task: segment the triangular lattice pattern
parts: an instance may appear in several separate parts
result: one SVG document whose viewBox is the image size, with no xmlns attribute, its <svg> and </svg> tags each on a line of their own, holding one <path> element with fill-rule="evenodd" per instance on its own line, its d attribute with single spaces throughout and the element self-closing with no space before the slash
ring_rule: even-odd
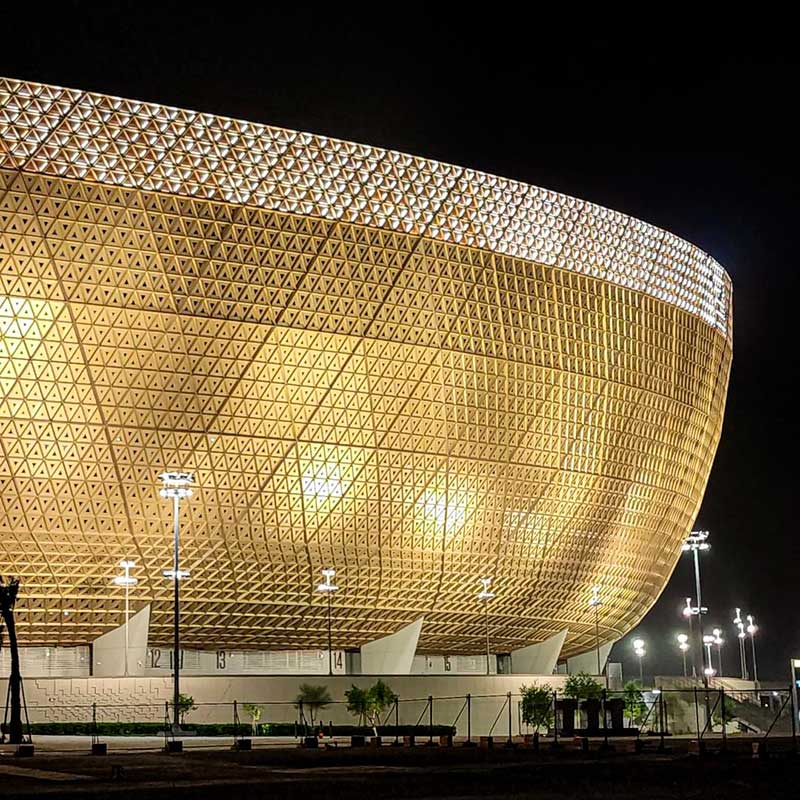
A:
<svg viewBox="0 0 800 800">
<path fill-rule="evenodd" d="M 653 264 L 690 293 L 688 275 L 711 260 L 663 231 L 564 197 L 547 211 L 562 245 L 510 252 L 510 232 L 529 224 L 534 189 L 383 151 L 186 112 L 7 81 L 0 105 L 0 247 L 0 564 L 24 580 L 19 632 L 26 643 L 83 643 L 121 623 L 121 593 L 110 582 L 120 558 L 133 557 L 140 564 L 137 603 L 153 600 L 151 641 L 170 640 L 170 587 L 159 575 L 171 560 L 170 507 L 158 499 L 155 477 L 165 467 L 196 471 L 199 491 L 184 507 L 183 561 L 193 575 L 184 588 L 183 639 L 188 647 L 302 648 L 326 641 L 324 603 L 312 592 L 322 566 L 338 569 L 334 634 L 337 647 L 354 647 L 425 616 L 421 648 L 441 652 L 481 651 L 484 621 L 476 598 L 480 575 L 493 575 L 492 647 L 500 653 L 570 628 L 565 653 L 593 644 L 593 619 L 586 604 L 593 584 L 603 586 L 602 638 L 616 638 L 638 621 L 661 591 L 699 506 L 720 432 L 731 355 L 728 282 L 709 265 L 725 296 L 721 318 L 635 283 L 661 281 Z M 610 274 L 623 261 L 630 270 L 630 285 Z"/>
</svg>

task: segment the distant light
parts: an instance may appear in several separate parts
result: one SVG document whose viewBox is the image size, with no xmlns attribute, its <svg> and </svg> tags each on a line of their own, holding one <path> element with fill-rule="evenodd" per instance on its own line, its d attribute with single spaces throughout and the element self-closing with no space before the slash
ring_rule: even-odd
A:
<svg viewBox="0 0 800 800">
<path fill-rule="evenodd" d="M 331 594 L 337 591 L 340 588 L 332 583 L 332 579 L 336 574 L 336 570 L 331 568 L 321 569 L 321 573 L 324 577 L 324 582 L 317 585 L 316 590 L 317 592 Z"/>
<path fill-rule="evenodd" d="M 716 671 L 712 668 L 707 666 L 704 670 L 704 674 L 709 677 L 711 677 L 716 674 Z"/>
<path fill-rule="evenodd" d="M 632 644 L 633 644 L 634 649 L 640 649 L 644 648 L 645 644 L 644 640 L 643 640 L 639 638 L 633 640 Z"/>
<path fill-rule="evenodd" d="M 679 643 L 684 644 L 688 642 L 688 635 L 684 633 L 681 633 L 677 635 L 677 639 Z"/>
<path fill-rule="evenodd" d="M 592 608 L 596 608 L 602 605 L 602 602 L 599 595 L 600 586 L 592 586 L 592 596 L 589 602 L 589 606 Z"/>
<path fill-rule="evenodd" d="M 483 586 L 482 591 L 478 595 L 478 599 L 482 601 L 488 601 L 495 598 L 495 593 L 491 592 L 489 588 L 492 580 L 490 577 L 479 578 L 481 582 Z"/>
<path fill-rule="evenodd" d="M 162 472 L 158 477 L 162 483 L 164 488 L 159 491 L 162 498 L 173 498 L 184 499 L 192 496 L 192 491 L 191 487 L 194 482 L 194 477 L 193 473 L 183 472 Z"/>
</svg>

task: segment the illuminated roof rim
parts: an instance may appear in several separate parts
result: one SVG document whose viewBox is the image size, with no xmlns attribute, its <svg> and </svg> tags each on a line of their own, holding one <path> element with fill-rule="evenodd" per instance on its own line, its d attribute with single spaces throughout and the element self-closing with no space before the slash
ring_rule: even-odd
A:
<svg viewBox="0 0 800 800">
<path fill-rule="evenodd" d="M 164 105 L 38 83 L 0 77 L 0 167 L 49 174 L 212 201 L 238 204 L 396 230 L 586 274 L 657 298 L 693 314 L 731 337 L 731 280 L 721 265 L 704 251 L 672 233 L 635 218 L 568 195 L 462 167 L 368 145 Z M 114 147 L 116 152 L 76 148 L 74 142 L 102 142 L 110 147 L 122 140 L 110 134 L 110 117 L 115 111 L 143 121 L 168 116 L 179 130 L 161 129 L 155 139 L 150 131 L 145 145 Z M 225 145 L 230 154 L 220 156 L 217 141 L 191 137 L 201 129 L 219 134 L 231 130 L 250 146 L 237 152 L 250 154 L 257 144 L 266 145 L 261 158 L 248 165 L 236 159 L 235 145 Z M 333 176 L 322 173 L 341 149 L 372 163 L 371 173 L 353 165 L 336 165 Z M 147 172 L 139 170 L 143 150 L 162 153 Z M 378 174 L 377 165 L 391 162 L 390 176 Z M 282 140 L 285 147 L 270 154 L 268 147 Z M 313 154 L 330 158 L 327 164 L 314 163 Z M 301 156 L 289 153 L 299 139 Z M 47 115 L 61 103 L 65 113 Z M 247 167 L 262 166 L 252 178 Z M 181 165 L 193 152 L 191 168 Z M 50 101 L 50 108 L 43 110 L 41 100 Z M 275 159 L 268 166 L 263 156 Z"/>
</svg>

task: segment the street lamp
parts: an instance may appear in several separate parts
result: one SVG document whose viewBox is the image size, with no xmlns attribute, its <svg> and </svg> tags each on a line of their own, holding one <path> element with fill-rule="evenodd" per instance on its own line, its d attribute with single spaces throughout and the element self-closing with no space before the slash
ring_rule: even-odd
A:
<svg viewBox="0 0 800 800">
<path fill-rule="evenodd" d="M 682 611 L 683 616 L 687 619 L 689 634 L 687 638 L 687 650 L 689 649 L 688 644 L 693 638 L 693 633 L 692 620 L 695 610 L 691 602 L 691 598 L 687 597 L 685 600 L 685 605 Z M 697 677 L 696 662 L 695 664 L 696 659 L 693 658 L 692 663 L 692 673 L 693 677 Z M 685 651 L 684 652 L 684 659 L 685 657 Z"/>
<path fill-rule="evenodd" d="M 686 652 L 689 650 L 690 646 L 688 642 L 689 638 L 687 634 L 681 632 L 677 637 L 679 649 L 681 650 L 683 661 L 683 671 L 684 677 L 687 677 L 687 669 Z"/>
<path fill-rule="evenodd" d="M 722 632 L 720 628 L 714 628 L 712 632 L 714 639 L 714 643 L 717 647 L 718 659 L 719 674 L 722 678 L 723 672 L 721 652 L 721 648 L 724 643 L 724 640 L 722 636 Z"/>
<path fill-rule="evenodd" d="M 645 643 L 642 639 L 638 638 L 632 641 L 635 654 L 638 658 L 639 662 L 640 683 L 643 687 L 643 672 L 642 659 L 646 654 Z"/>
<path fill-rule="evenodd" d="M 595 629 L 596 650 L 597 662 L 597 672 L 598 676 L 602 675 L 601 665 L 600 650 L 599 623 L 599 609 L 602 604 L 599 594 L 600 586 L 592 586 L 592 596 L 589 602 L 589 607 L 594 609 Z"/>
<path fill-rule="evenodd" d="M 702 615 L 708 612 L 702 603 L 699 553 L 710 550 L 710 545 L 708 542 L 709 533 L 706 531 L 693 531 L 687 538 L 682 546 L 683 552 L 691 552 L 693 556 L 697 605 L 692 611 L 693 614 L 698 616 L 698 627 L 697 636 L 701 642 L 703 637 L 702 626 Z M 702 650 L 699 650 L 700 662 L 699 666 L 703 668 L 702 659 Z M 712 667 L 709 661 L 709 667 Z"/>
<path fill-rule="evenodd" d="M 746 659 L 745 641 L 746 635 L 742 618 L 740 608 L 735 608 L 736 615 L 733 621 L 738 628 L 737 636 L 739 643 L 741 675 L 743 681 L 748 679 Z"/>
<path fill-rule="evenodd" d="M 125 560 L 119 561 L 119 566 L 124 570 L 124 574 L 116 576 L 112 579 L 115 585 L 124 587 L 125 607 L 125 647 L 124 676 L 128 677 L 129 671 L 129 588 L 138 584 L 138 579 L 130 575 L 130 570 L 136 566 L 135 561 Z"/>
<path fill-rule="evenodd" d="M 490 651 L 489 628 L 489 620 L 488 603 L 496 596 L 489 588 L 492 578 L 479 578 L 483 588 L 478 595 L 478 599 L 483 602 L 485 613 L 486 653 L 486 674 L 490 675 Z"/>
<path fill-rule="evenodd" d="M 332 583 L 332 578 L 337 574 L 334 569 L 328 568 L 321 571 L 324 578 L 324 582 L 317 585 L 316 591 L 327 596 L 327 614 L 329 665 L 329 675 L 333 675 L 332 660 L 332 595 L 340 588 Z"/>
<path fill-rule="evenodd" d="M 748 625 L 746 629 L 748 634 L 750 634 L 752 650 L 753 667 L 754 679 L 754 683 L 757 684 L 758 682 L 756 654 L 754 634 L 758 629 L 754 623 L 754 619 L 752 615 L 747 615 Z"/>
<path fill-rule="evenodd" d="M 192 485 L 194 481 L 194 474 L 186 472 L 165 472 L 158 475 L 163 487 L 160 491 L 160 497 L 173 500 L 173 535 L 174 541 L 173 570 L 163 570 L 163 575 L 173 581 L 174 593 L 174 633 L 173 656 L 173 733 L 180 732 L 180 634 L 179 630 L 180 620 L 180 600 L 179 585 L 181 579 L 189 577 L 189 571 L 181 571 L 179 565 L 180 515 L 179 508 L 181 499 L 187 499 L 192 496 Z"/>
<path fill-rule="evenodd" d="M 703 672 L 707 679 L 714 676 L 716 672 L 713 668 L 712 663 L 711 648 L 715 641 L 715 636 L 708 634 L 703 636 L 703 643 L 706 649 L 708 666 L 704 668 Z"/>
</svg>

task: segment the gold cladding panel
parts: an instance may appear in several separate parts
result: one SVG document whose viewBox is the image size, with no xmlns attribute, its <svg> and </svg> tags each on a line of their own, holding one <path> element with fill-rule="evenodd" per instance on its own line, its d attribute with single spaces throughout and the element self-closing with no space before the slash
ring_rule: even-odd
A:
<svg viewBox="0 0 800 800">
<path fill-rule="evenodd" d="M 182 560 L 193 576 L 183 586 L 182 636 L 186 646 L 305 647 L 326 642 L 324 606 L 313 590 L 323 566 L 337 568 L 334 626 L 335 646 L 355 647 L 425 616 L 421 650 L 476 653 L 484 646 L 478 577 L 493 575 L 492 648 L 501 653 L 569 628 L 565 654 L 590 648 L 595 632 L 587 604 L 592 584 L 603 586 L 602 638 L 617 638 L 635 625 L 661 592 L 696 514 L 720 434 L 731 352 L 725 333 L 674 303 L 567 268 L 395 230 L 6 169 L 0 183 L 0 561 L 23 581 L 18 627 L 24 644 L 84 643 L 122 623 L 122 594 L 110 582 L 122 557 L 137 560 L 136 606 L 153 601 L 151 641 L 167 643 L 171 635 L 171 586 L 159 576 L 171 558 L 170 506 L 157 498 L 156 474 L 168 467 L 195 471 L 199 482 L 195 497 L 183 505 Z"/>
</svg>

